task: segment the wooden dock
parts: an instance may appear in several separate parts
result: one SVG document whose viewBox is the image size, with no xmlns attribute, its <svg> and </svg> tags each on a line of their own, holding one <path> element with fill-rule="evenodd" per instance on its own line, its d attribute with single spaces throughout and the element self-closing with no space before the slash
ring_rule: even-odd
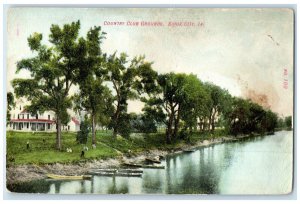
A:
<svg viewBox="0 0 300 204">
<path fill-rule="evenodd" d="M 131 177 L 141 177 L 143 173 L 143 170 L 141 169 L 92 169 L 92 170 L 88 172 L 88 173 L 92 175 L 107 176 L 114 176 Z"/>
<path fill-rule="evenodd" d="M 147 165 L 141 164 L 127 163 L 123 163 L 123 165 L 134 168 L 145 168 L 160 169 L 164 169 L 165 167 L 166 166 L 160 165 Z"/>
<path fill-rule="evenodd" d="M 183 150 L 183 152 L 189 153 L 194 152 L 196 151 L 194 150 Z"/>
<path fill-rule="evenodd" d="M 160 161 L 155 159 L 149 158 L 145 158 L 145 161 L 148 162 L 152 163 L 156 163 L 160 164 L 162 162 Z"/>
</svg>

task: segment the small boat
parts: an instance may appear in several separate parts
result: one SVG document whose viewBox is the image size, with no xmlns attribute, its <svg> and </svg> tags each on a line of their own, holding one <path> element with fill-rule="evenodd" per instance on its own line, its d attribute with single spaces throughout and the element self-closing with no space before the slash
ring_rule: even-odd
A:
<svg viewBox="0 0 300 204">
<path fill-rule="evenodd" d="M 91 176 L 89 175 L 72 176 L 61 175 L 51 174 L 47 174 L 47 177 L 52 179 L 61 180 L 78 180 L 91 179 Z"/>
</svg>

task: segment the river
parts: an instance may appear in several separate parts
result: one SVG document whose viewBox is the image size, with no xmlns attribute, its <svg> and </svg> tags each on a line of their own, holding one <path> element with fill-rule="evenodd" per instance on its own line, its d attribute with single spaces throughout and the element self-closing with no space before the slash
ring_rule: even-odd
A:
<svg viewBox="0 0 300 204">
<path fill-rule="evenodd" d="M 228 194 L 232 195 L 243 194 L 249 194 L 253 195 L 262 194 L 288 194 L 292 189 L 293 167 L 293 131 L 280 131 L 272 135 L 255 137 L 198 148 L 193 152 L 179 154 L 166 157 L 162 164 L 167 168 L 163 169 L 145 169 L 141 178 L 137 177 L 116 177 L 94 176 L 91 180 L 77 181 L 58 181 L 44 180 L 34 181 L 15 187 L 14 191 L 19 192 L 59 194 L 75 194 L 79 193 L 96 194 Z"/>
</svg>

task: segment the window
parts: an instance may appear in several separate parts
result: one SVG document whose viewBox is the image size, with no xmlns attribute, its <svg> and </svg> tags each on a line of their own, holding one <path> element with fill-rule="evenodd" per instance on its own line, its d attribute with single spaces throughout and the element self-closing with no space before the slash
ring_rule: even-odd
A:
<svg viewBox="0 0 300 204">
<path fill-rule="evenodd" d="M 50 129 L 50 123 L 48 123 L 48 129 Z"/>
<path fill-rule="evenodd" d="M 36 114 L 36 119 L 38 119 L 38 114 Z"/>
<path fill-rule="evenodd" d="M 18 115 L 18 119 L 20 119 L 19 114 Z"/>
<path fill-rule="evenodd" d="M 20 111 L 21 109 L 21 104 L 20 106 Z"/>
<path fill-rule="evenodd" d="M 48 115 L 48 120 L 50 120 L 50 115 Z"/>
<path fill-rule="evenodd" d="M 68 126 L 68 130 L 70 130 L 70 126 Z"/>
<path fill-rule="evenodd" d="M 22 119 L 24 119 L 24 114 L 22 114 Z"/>
<path fill-rule="evenodd" d="M 29 119 L 29 114 L 27 114 L 27 119 Z"/>
<path fill-rule="evenodd" d="M 29 127 L 29 123 L 27 123 L 27 130 Z"/>
</svg>

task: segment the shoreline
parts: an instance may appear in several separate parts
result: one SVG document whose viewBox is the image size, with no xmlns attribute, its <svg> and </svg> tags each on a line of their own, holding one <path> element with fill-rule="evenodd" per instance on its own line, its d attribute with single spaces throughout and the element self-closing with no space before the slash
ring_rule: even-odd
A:
<svg viewBox="0 0 300 204">
<path fill-rule="evenodd" d="M 163 150 L 157 149 L 147 150 L 139 153 L 135 156 L 119 156 L 115 158 L 111 158 L 103 160 L 96 160 L 84 162 L 73 164 L 65 164 L 59 163 L 38 165 L 32 164 L 15 165 L 6 167 L 6 186 L 11 185 L 18 184 L 35 180 L 45 179 L 47 178 L 46 174 L 51 173 L 51 174 L 70 175 L 83 175 L 87 173 L 90 169 L 97 168 L 120 168 L 124 162 L 131 163 L 135 163 L 139 164 L 144 162 L 146 158 L 151 157 L 164 157 L 183 153 L 186 150 L 191 150 L 195 149 L 225 142 L 237 141 L 242 139 L 252 137 L 261 136 L 263 135 L 257 134 L 253 135 L 249 134 L 250 135 L 230 136 L 224 136 L 219 138 L 201 141 L 199 141 L 192 145 L 188 144 L 185 144 L 174 150 Z"/>
</svg>

